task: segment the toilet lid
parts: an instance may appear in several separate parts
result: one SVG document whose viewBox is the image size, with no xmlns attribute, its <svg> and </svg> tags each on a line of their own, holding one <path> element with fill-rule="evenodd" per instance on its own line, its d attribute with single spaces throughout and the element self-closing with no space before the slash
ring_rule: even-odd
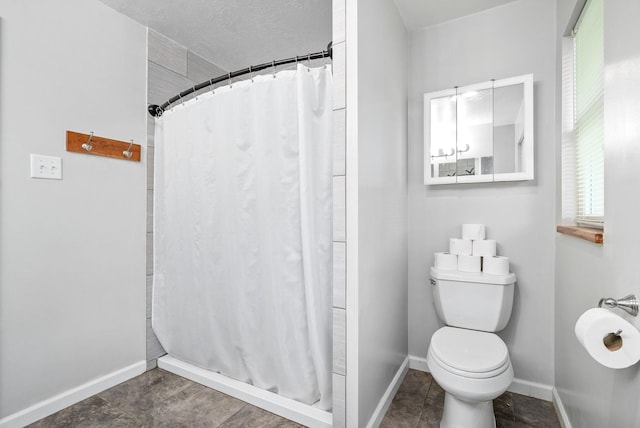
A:
<svg viewBox="0 0 640 428">
<path fill-rule="evenodd" d="M 479 331 L 450 327 L 446 326 L 433 333 L 430 346 L 432 353 L 442 362 L 454 369 L 465 372 L 478 373 L 492 372 L 504 366 L 509 360 L 508 350 L 504 342 L 495 334 Z"/>
</svg>

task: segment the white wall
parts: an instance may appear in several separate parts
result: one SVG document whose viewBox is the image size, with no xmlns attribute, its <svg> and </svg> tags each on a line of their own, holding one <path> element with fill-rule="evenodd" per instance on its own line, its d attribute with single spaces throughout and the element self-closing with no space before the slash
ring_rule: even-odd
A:
<svg viewBox="0 0 640 428">
<path fill-rule="evenodd" d="M 65 130 L 70 130 L 145 144 L 146 130 L 146 29 L 94 0 L 69 0 L 62 2 L 0 0 L 0 186 L 0 389 L 0 417 L 4 417 L 70 389 L 145 359 L 145 164 L 65 152 Z M 29 178 L 29 153 L 62 157 L 63 181 L 41 180 Z"/>
<path fill-rule="evenodd" d="M 487 227 L 488 238 L 498 240 L 498 253 L 510 257 L 512 270 L 517 276 L 513 315 L 507 328 L 499 333 L 509 348 L 517 379 L 553 385 L 553 332 L 555 199 L 555 0 L 520 0 L 470 16 L 412 32 L 409 41 L 409 353 L 418 358 L 425 358 L 431 335 L 440 325 L 435 313 L 428 278 L 429 266 L 433 265 L 433 252 L 448 250 L 448 237 L 459 237 L 461 223 L 484 223 Z M 535 180 L 526 182 L 432 186 L 423 185 L 423 93 L 528 73 L 534 74 L 535 129 Z"/>
<path fill-rule="evenodd" d="M 587 309 L 595 306 L 601 297 L 619 298 L 630 293 L 640 294 L 640 275 L 638 268 L 640 249 L 637 244 L 638 213 L 640 209 L 637 186 L 640 181 L 640 169 L 636 168 L 640 161 L 640 126 L 637 118 L 640 113 L 640 4 L 635 0 L 604 1 L 605 63 L 605 142 L 605 243 L 601 246 L 559 234 L 556 239 L 556 339 L 555 367 L 556 386 L 572 426 L 582 428 L 611 427 L 640 427 L 638 400 L 640 393 L 640 369 L 638 365 L 622 370 L 607 369 L 592 360 L 576 340 L 573 331 L 576 320 Z M 576 0 L 558 0 L 558 30 L 561 35 L 568 25 Z M 616 310 L 638 328 L 640 321 Z"/>
<path fill-rule="evenodd" d="M 347 426 L 366 426 L 383 396 L 407 355 L 407 221 L 406 210 L 407 202 L 406 125 L 407 121 L 406 86 L 407 36 L 405 28 L 392 0 L 368 0 L 357 2 L 357 27 L 349 20 L 354 3 L 347 2 L 347 231 Z M 357 342 L 352 341 L 353 328 L 357 328 Z M 358 395 L 349 387 L 356 381 Z M 357 323 L 351 323 L 354 316 L 358 318 Z M 358 56 L 350 56 L 355 51 Z M 352 348 L 357 343 L 357 350 Z"/>
</svg>

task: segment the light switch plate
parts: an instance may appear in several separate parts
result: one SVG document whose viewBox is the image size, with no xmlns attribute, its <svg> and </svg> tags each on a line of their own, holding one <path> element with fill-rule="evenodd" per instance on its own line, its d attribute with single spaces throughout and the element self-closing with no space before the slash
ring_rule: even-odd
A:
<svg viewBox="0 0 640 428">
<path fill-rule="evenodd" d="M 31 154 L 31 178 L 53 179 L 62 180 L 62 163 L 60 157 L 47 156 L 43 155 Z"/>
</svg>

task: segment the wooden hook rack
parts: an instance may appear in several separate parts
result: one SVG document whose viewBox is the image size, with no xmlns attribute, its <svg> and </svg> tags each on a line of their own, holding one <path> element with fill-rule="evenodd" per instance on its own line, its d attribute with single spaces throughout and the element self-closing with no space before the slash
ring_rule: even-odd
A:
<svg viewBox="0 0 640 428">
<path fill-rule="evenodd" d="M 89 134 L 78 133 L 71 131 L 66 131 L 66 150 L 70 152 L 74 152 L 93 155 L 109 157 L 124 160 L 140 162 L 141 158 L 141 146 L 133 143 L 110 139 Z"/>
</svg>

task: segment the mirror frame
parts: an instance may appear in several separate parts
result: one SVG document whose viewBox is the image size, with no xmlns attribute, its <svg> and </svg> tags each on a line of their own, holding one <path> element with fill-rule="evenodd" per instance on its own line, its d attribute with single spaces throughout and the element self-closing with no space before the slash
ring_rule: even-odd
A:
<svg viewBox="0 0 640 428">
<path fill-rule="evenodd" d="M 424 170 L 424 185 L 432 185 L 462 183 L 517 181 L 534 180 L 534 128 L 533 93 L 533 74 L 519 76 L 492 81 L 488 81 L 424 94 L 424 111 L 423 115 L 424 121 L 424 156 L 423 160 Z M 437 98 L 455 96 L 459 93 L 475 90 L 504 87 L 523 83 L 524 95 L 523 101 L 524 113 L 524 125 L 522 149 L 524 154 L 523 171 L 519 172 L 478 175 L 437 177 L 431 177 L 431 100 Z"/>
</svg>

